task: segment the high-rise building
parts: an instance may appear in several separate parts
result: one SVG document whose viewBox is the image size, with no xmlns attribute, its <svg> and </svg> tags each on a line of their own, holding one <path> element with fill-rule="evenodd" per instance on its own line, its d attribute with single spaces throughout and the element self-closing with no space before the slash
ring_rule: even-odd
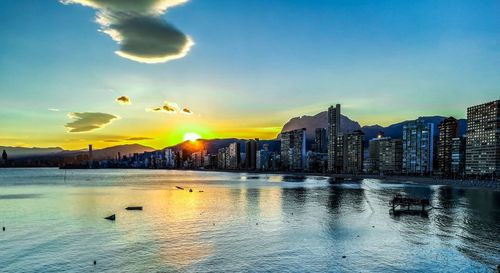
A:
<svg viewBox="0 0 500 273">
<path fill-rule="evenodd" d="M 340 129 L 341 107 L 339 103 L 334 107 L 330 106 L 328 110 L 328 125 L 329 123 L 328 132 L 328 172 L 338 172 L 338 162 L 339 148 L 337 144 L 338 138 L 340 134 Z"/>
<path fill-rule="evenodd" d="M 465 144 L 466 142 L 464 137 L 456 137 L 458 138 L 453 138 L 451 142 L 451 176 L 456 177 L 463 176 L 465 168 Z"/>
<path fill-rule="evenodd" d="M 500 170 L 500 100 L 494 101 L 470 107 L 467 110 L 467 120 L 468 124 L 466 142 L 466 158 L 465 169 L 466 175 L 480 176 L 487 175 L 499 176 Z"/>
<path fill-rule="evenodd" d="M 427 175 L 432 173 L 433 169 L 433 149 L 434 141 L 433 137 L 434 131 L 434 124 L 430 123 L 425 123 L 418 120 L 409 123 L 403 126 L 403 148 L 402 171 L 406 174 L 414 174 Z"/>
<path fill-rule="evenodd" d="M 348 173 L 359 173 L 363 171 L 363 156 L 364 152 L 363 147 L 363 142 L 364 134 L 361 130 L 357 130 L 352 133 L 348 134 L 344 141 L 344 149 L 343 155 L 344 167 L 344 171 Z"/>
<path fill-rule="evenodd" d="M 247 169 L 252 170 L 256 169 L 256 161 L 258 145 L 258 139 L 254 139 L 256 140 L 251 139 L 246 142 L 246 155 L 245 164 Z"/>
<path fill-rule="evenodd" d="M 226 169 L 227 167 L 226 161 L 227 151 L 227 147 L 223 148 L 218 149 L 217 158 L 217 168 L 222 169 Z"/>
<path fill-rule="evenodd" d="M 93 148 L 91 143 L 88 147 L 88 162 L 89 168 L 93 168 Z"/>
<path fill-rule="evenodd" d="M 401 139 L 382 138 L 379 142 L 378 169 L 381 174 L 397 174 L 401 173 L 402 167 L 403 145 Z"/>
<path fill-rule="evenodd" d="M 315 137 L 313 147 L 313 152 L 320 153 L 327 153 L 328 148 L 327 139 L 327 130 L 324 128 L 316 128 L 315 131 Z"/>
<path fill-rule="evenodd" d="M 303 128 L 281 133 L 281 163 L 282 169 L 287 170 L 303 170 L 306 162 L 305 158 L 306 154 L 306 130 L 307 129 Z"/>
<path fill-rule="evenodd" d="M 241 161 L 240 154 L 240 143 L 238 142 L 234 142 L 229 145 L 227 153 L 228 164 L 227 167 L 229 169 L 238 169 Z"/>
<path fill-rule="evenodd" d="M 441 174 L 447 176 L 451 175 L 452 161 L 452 139 L 457 137 L 458 133 L 458 123 L 456 119 L 452 117 L 449 117 L 442 121 L 438 126 L 439 130 L 439 136 L 437 153 L 438 169 Z"/>
</svg>

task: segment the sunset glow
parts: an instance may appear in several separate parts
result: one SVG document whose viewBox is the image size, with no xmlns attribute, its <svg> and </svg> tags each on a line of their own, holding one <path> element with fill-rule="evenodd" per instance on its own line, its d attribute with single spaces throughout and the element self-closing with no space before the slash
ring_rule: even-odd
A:
<svg viewBox="0 0 500 273">
<path fill-rule="evenodd" d="M 183 138 L 183 141 L 189 141 L 194 142 L 202 137 L 198 134 L 194 133 L 186 133 Z"/>
</svg>

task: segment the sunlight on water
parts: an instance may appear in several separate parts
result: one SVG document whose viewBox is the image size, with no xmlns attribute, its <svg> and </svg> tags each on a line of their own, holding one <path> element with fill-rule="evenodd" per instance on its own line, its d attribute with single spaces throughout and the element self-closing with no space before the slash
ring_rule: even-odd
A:
<svg viewBox="0 0 500 273">
<path fill-rule="evenodd" d="M 0 174 L 0 225 L 7 229 L 0 233 L 0 272 L 326 272 L 393 272 L 402 271 L 449 272 L 491 272 L 500 262 L 500 192 L 480 189 L 465 189 L 436 186 L 423 186 L 368 179 L 333 186 L 325 177 L 302 177 L 277 175 L 151 170 L 68 170 L 65 179 L 63 169 L 1 169 Z M 389 215 L 388 201 L 398 192 L 421 198 L 429 198 L 436 209 L 430 211 L 428 217 L 417 215 Z M 126 206 L 144 206 L 144 211 L 126 211 Z M 116 222 L 102 219 L 116 213 Z"/>
</svg>

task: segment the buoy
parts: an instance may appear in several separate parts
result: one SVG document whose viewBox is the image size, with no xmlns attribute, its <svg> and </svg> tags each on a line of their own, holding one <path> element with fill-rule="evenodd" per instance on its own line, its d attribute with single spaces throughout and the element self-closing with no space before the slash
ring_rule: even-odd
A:
<svg viewBox="0 0 500 273">
<path fill-rule="evenodd" d="M 375 228 L 375 226 L 372 226 L 372 228 Z"/>
<path fill-rule="evenodd" d="M 3 227 L 3 231 L 7 230 L 5 229 L 7 228 Z"/>
<path fill-rule="evenodd" d="M 193 192 L 193 190 L 191 189 L 189 189 L 189 192 Z"/>
<path fill-rule="evenodd" d="M 342 256 L 342 258 L 346 258 L 346 256 Z"/>
<path fill-rule="evenodd" d="M 96 260 L 94 260 L 93 264 L 96 265 Z"/>
<path fill-rule="evenodd" d="M 258 223 L 255 224 L 258 225 Z"/>
</svg>

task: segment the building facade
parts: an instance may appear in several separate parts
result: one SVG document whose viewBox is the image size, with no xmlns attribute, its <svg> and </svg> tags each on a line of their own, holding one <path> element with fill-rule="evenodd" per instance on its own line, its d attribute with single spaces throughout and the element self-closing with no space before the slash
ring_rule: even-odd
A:
<svg viewBox="0 0 500 273">
<path fill-rule="evenodd" d="M 299 129 L 281 133 L 281 148 L 280 152 L 281 156 L 281 165 L 283 170 L 304 170 L 306 161 L 305 159 L 306 153 L 306 128 L 301 128 L 303 129 Z"/>
<path fill-rule="evenodd" d="M 328 149 L 327 136 L 327 130 L 324 128 L 316 128 L 315 131 L 315 137 L 312 151 L 318 153 L 327 153 Z"/>
<path fill-rule="evenodd" d="M 343 162 L 344 172 L 351 173 L 361 173 L 363 170 L 363 165 L 364 151 L 363 146 L 364 134 L 361 130 L 357 130 L 352 133 L 348 134 L 344 141 L 343 158 Z"/>
<path fill-rule="evenodd" d="M 405 174 L 410 174 L 427 175 L 431 174 L 433 170 L 434 132 L 434 125 L 431 123 L 425 123 L 418 120 L 409 123 L 403 126 L 403 140 L 402 138 L 403 146 L 402 171 Z"/>
<path fill-rule="evenodd" d="M 438 167 L 439 173 L 445 176 L 451 176 L 452 160 L 452 140 L 458 136 L 458 123 L 456 119 L 452 117 L 448 117 L 438 125 L 439 131 L 439 137 L 437 151 L 437 157 Z"/>
<path fill-rule="evenodd" d="M 466 142 L 466 153 L 465 174 L 471 176 L 499 176 L 500 166 L 500 100 L 494 101 L 470 107 L 467 110 L 467 122 L 468 124 Z"/>
<path fill-rule="evenodd" d="M 464 137 L 458 137 L 452 139 L 451 150 L 451 176 L 454 177 L 460 177 L 464 175 L 465 167 L 465 149 L 466 141 Z"/>
<path fill-rule="evenodd" d="M 341 108 L 340 104 L 336 104 L 336 107 L 330 106 L 328 110 L 328 143 L 327 147 L 328 153 L 328 172 L 338 172 L 342 171 L 338 169 L 338 163 L 340 159 L 338 157 L 340 152 L 338 145 L 338 139 L 341 131 L 340 128 Z"/>
<path fill-rule="evenodd" d="M 234 170 L 239 168 L 241 160 L 240 149 L 240 143 L 238 142 L 234 142 L 230 144 L 229 144 L 227 152 L 226 163 L 227 167 L 225 168 Z"/>
<path fill-rule="evenodd" d="M 245 165 L 247 169 L 251 170 L 255 170 L 256 168 L 256 161 L 258 146 L 258 139 L 252 139 L 247 141 L 245 145 L 246 151 Z"/>
</svg>

